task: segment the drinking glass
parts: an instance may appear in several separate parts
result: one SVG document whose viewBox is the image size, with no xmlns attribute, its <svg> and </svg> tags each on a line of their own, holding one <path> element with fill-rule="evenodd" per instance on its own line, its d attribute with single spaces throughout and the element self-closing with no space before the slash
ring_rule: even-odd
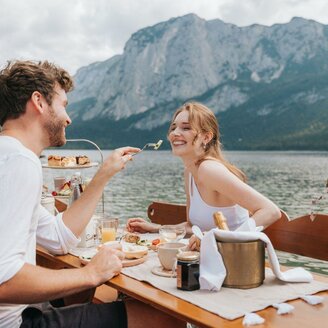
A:
<svg viewBox="0 0 328 328">
<path fill-rule="evenodd" d="M 116 235 L 116 240 L 121 240 L 124 235 L 125 235 L 126 231 L 126 224 L 120 223 L 119 223 L 117 228 Z"/>
<path fill-rule="evenodd" d="M 110 241 L 115 241 L 116 239 L 116 234 L 118 226 L 118 218 L 105 218 L 101 220 L 101 242 L 104 243 Z"/>
<path fill-rule="evenodd" d="M 160 238 L 162 242 L 176 242 L 182 239 L 186 235 L 186 231 L 185 227 L 180 227 L 173 225 L 162 225 L 160 229 L 159 230 Z"/>
</svg>

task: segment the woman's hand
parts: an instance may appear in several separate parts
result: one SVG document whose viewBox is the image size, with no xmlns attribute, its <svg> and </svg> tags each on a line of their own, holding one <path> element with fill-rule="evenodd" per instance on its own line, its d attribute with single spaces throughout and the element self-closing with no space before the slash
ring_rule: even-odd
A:
<svg viewBox="0 0 328 328">
<path fill-rule="evenodd" d="M 192 235 L 189 240 L 189 244 L 188 246 L 190 250 L 193 250 L 200 251 L 200 246 L 201 242 L 199 238 L 198 238 L 194 235 Z"/>
<path fill-rule="evenodd" d="M 129 232 L 137 232 L 141 233 L 152 232 L 158 232 L 160 225 L 149 222 L 141 218 L 131 218 L 129 219 L 128 219 L 126 227 Z"/>
</svg>

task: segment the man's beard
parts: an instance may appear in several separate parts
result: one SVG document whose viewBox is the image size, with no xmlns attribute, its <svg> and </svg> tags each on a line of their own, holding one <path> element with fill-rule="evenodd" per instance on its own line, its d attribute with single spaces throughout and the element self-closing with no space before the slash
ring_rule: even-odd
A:
<svg viewBox="0 0 328 328">
<path fill-rule="evenodd" d="M 50 106 L 49 109 L 49 114 L 50 118 L 48 122 L 46 123 L 45 123 L 44 127 L 48 134 L 49 142 L 49 146 L 54 147 L 58 147 L 62 146 L 66 143 L 66 139 L 64 135 L 63 134 L 63 130 L 65 126 L 65 124 L 57 118 L 52 108 Z"/>
</svg>

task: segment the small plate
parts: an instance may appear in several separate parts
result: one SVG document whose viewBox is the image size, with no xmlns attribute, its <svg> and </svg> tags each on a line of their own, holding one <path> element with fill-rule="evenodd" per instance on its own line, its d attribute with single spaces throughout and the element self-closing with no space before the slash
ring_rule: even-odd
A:
<svg viewBox="0 0 328 328">
<path fill-rule="evenodd" d="M 173 278 L 175 278 L 177 276 L 176 272 L 170 271 L 171 270 L 166 270 L 161 266 L 156 266 L 152 268 L 151 272 L 156 275 L 164 277 Z"/>
<path fill-rule="evenodd" d="M 98 166 L 98 162 L 91 162 L 91 163 L 83 165 L 64 166 L 50 166 L 47 164 L 42 164 L 43 169 L 44 168 L 57 169 L 80 169 L 93 167 Z"/>
<path fill-rule="evenodd" d="M 133 266 L 138 265 L 145 262 L 146 258 L 146 256 L 143 256 L 145 257 L 134 259 L 126 259 L 122 260 L 122 266 L 125 267 L 129 267 Z M 87 265 L 91 260 L 92 256 L 90 257 L 84 255 L 80 255 L 82 256 L 79 256 L 80 261 L 83 265 Z M 94 253 L 93 257 L 95 255 Z"/>
<path fill-rule="evenodd" d="M 128 267 L 138 265 L 145 262 L 146 258 L 146 256 L 143 256 L 145 257 L 134 259 L 126 259 L 122 260 L 122 263 L 123 267 Z"/>
<path fill-rule="evenodd" d="M 99 245 L 98 248 L 101 248 L 103 246 L 109 246 L 111 248 L 119 250 L 122 250 L 122 243 L 121 245 L 120 241 L 116 240 L 114 241 L 109 241 Z"/>
<path fill-rule="evenodd" d="M 129 245 L 126 243 L 122 245 L 122 251 L 124 252 L 126 260 L 127 259 L 137 259 L 141 258 L 146 255 L 147 255 L 148 251 L 148 247 L 144 246 L 136 245 L 135 244 Z"/>
<path fill-rule="evenodd" d="M 92 249 L 87 251 L 86 251 L 82 254 L 84 255 L 80 255 L 79 258 L 82 264 L 86 265 L 91 260 L 93 256 L 95 256 L 98 251 L 96 249 Z"/>
</svg>

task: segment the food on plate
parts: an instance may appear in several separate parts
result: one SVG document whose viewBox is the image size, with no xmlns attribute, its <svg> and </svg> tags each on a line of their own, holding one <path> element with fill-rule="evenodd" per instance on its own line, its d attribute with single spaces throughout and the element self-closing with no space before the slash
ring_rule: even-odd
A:
<svg viewBox="0 0 328 328">
<path fill-rule="evenodd" d="M 156 246 L 157 245 L 160 243 L 160 239 L 155 239 L 152 241 L 152 245 Z"/>
<path fill-rule="evenodd" d="M 125 255 L 125 258 L 128 259 L 136 259 L 141 258 L 147 254 L 148 252 L 148 248 L 145 246 L 137 245 L 133 245 L 123 244 L 122 250 Z"/>
<path fill-rule="evenodd" d="M 76 158 L 72 156 L 65 156 L 49 155 L 48 158 L 48 165 L 51 166 L 66 167 L 75 166 L 76 164 Z"/>
<path fill-rule="evenodd" d="M 146 258 L 145 255 L 147 254 L 147 250 L 144 249 L 144 246 L 138 246 L 134 245 L 137 247 L 143 247 L 143 249 L 138 249 L 129 250 L 130 248 L 126 249 L 126 252 L 125 257 L 122 261 L 122 266 L 124 267 L 128 267 L 138 265 L 144 262 Z M 90 261 L 96 254 L 98 251 L 98 249 L 103 246 L 101 245 L 96 249 L 92 249 L 84 251 L 83 252 L 79 257 L 80 260 L 82 264 L 87 265 Z M 116 249 L 117 244 L 111 244 L 113 245 L 108 245 Z"/>
<path fill-rule="evenodd" d="M 71 185 L 70 181 L 66 182 L 65 182 L 63 186 L 61 188 L 57 194 L 60 196 L 70 196 L 71 192 L 71 190 L 70 185 Z"/>
<path fill-rule="evenodd" d="M 76 156 L 65 156 L 49 155 L 48 158 L 48 164 L 49 166 L 68 167 L 72 167 L 78 165 L 82 166 L 90 164 L 90 160 L 88 156 L 82 155 Z"/>
<path fill-rule="evenodd" d="M 154 239 L 153 241 L 152 239 L 151 245 L 149 247 L 151 250 L 156 251 L 157 251 L 157 249 L 160 244 L 161 240 L 159 239 Z"/>
<path fill-rule="evenodd" d="M 61 166 L 64 167 L 69 167 L 76 166 L 76 157 L 70 156 L 65 156 L 61 158 Z"/>
<path fill-rule="evenodd" d="M 48 165 L 51 166 L 61 166 L 61 156 L 51 155 L 49 155 L 48 158 Z"/>
<path fill-rule="evenodd" d="M 125 242 L 132 243 L 137 243 L 140 239 L 140 238 L 137 234 L 133 233 L 128 233 L 123 237 L 125 238 L 123 238 Z"/>
<path fill-rule="evenodd" d="M 90 164 L 90 160 L 87 156 L 83 155 L 85 156 L 76 156 L 76 163 L 79 165 L 83 165 Z"/>
<path fill-rule="evenodd" d="M 141 239 L 143 240 L 139 240 L 136 244 L 138 245 L 145 246 L 149 248 L 151 244 L 151 241 L 150 241 L 146 239 Z"/>
</svg>

